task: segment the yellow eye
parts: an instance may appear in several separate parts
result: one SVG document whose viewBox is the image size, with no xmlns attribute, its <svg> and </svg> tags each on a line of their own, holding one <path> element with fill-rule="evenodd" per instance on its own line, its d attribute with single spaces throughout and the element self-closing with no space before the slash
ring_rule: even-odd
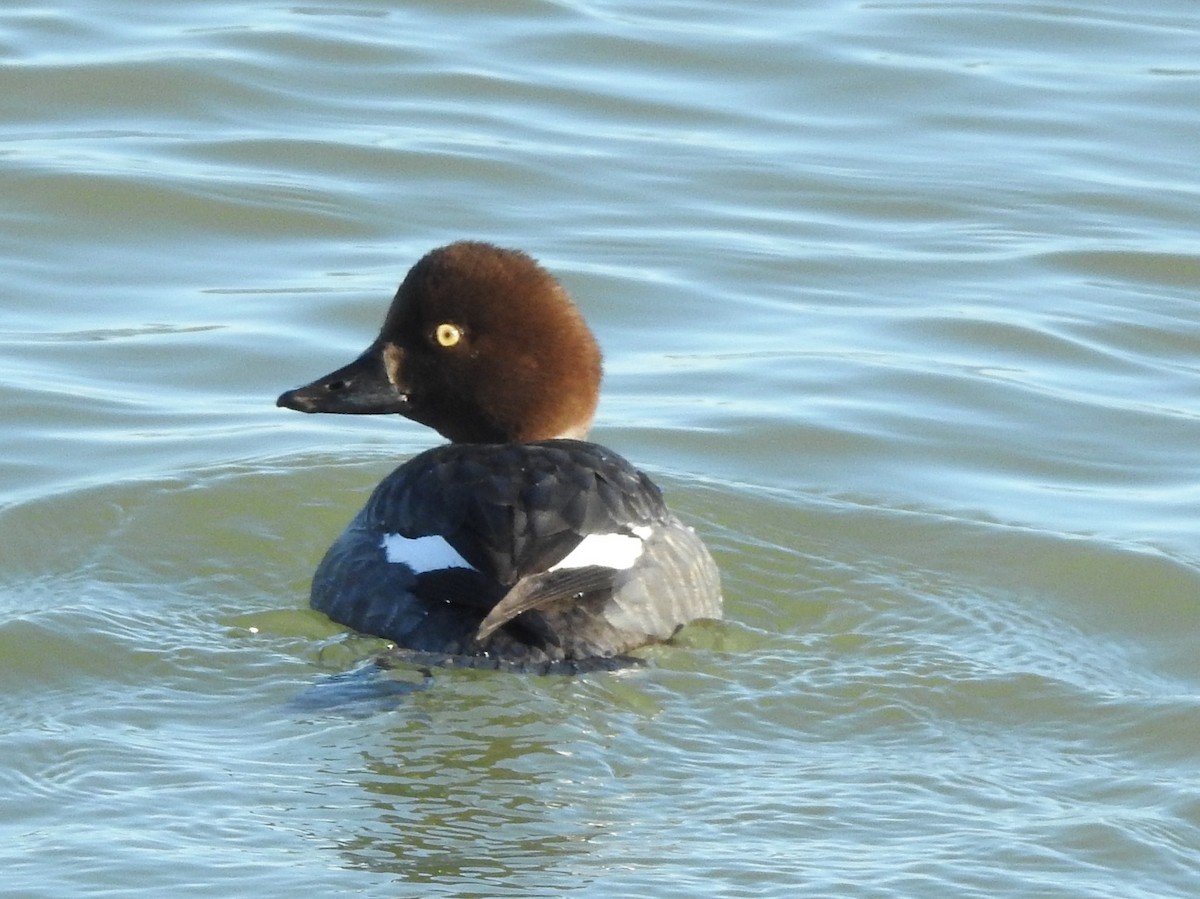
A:
<svg viewBox="0 0 1200 899">
<path fill-rule="evenodd" d="M 448 348 L 454 346 L 459 343 L 463 335 L 461 328 L 451 323 L 443 323 L 438 325 L 435 331 L 435 339 L 440 346 Z"/>
</svg>

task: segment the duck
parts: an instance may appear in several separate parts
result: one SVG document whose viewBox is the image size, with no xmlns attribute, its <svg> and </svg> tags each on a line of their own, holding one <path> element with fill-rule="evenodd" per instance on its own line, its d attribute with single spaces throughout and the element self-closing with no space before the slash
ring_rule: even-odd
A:
<svg viewBox="0 0 1200 899">
<path fill-rule="evenodd" d="M 701 538 L 668 509 L 659 486 L 616 452 L 586 439 L 597 408 L 602 377 L 602 351 L 579 309 L 553 275 L 522 251 L 478 241 L 459 241 L 430 251 L 414 264 L 396 291 L 377 338 L 353 362 L 278 397 L 277 406 L 306 413 L 396 414 L 430 428 L 449 441 L 415 455 L 385 477 L 325 554 L 311 580 L 310 605 L 342 626 L 388 640 L 400 656 L 447 665 L 551 671 L 583 671 L 637 662 L 631 651 L 671 640 L 687 623 L 723 617 L 719 569 Z"/>
</svg>

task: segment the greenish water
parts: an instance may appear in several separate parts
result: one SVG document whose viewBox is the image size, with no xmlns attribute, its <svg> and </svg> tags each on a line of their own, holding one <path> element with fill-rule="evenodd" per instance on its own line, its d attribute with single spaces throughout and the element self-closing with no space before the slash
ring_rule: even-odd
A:
<svg viewBox="0 0 1200 899">
<path fill-rule="evenodd" d="M 21 5 L 0 11 L 0 411 L 0 862 L 6 896 L 427 896 L 1194 897 L 1200 878 L 1200 501 L 1194 456 L 1200 443 L 1199 20 L 1190 2 L 734 4 L 324 2 L 312 6 L 101 0 L 80 11 Z M 561 276 L 606 348 L 606 388 L 593 436 L 647 469 L 711 545 L 723 571 L 729 621 L 692 629 L 640 671 L 569 679 L 449 671 L 370 680 L 359 672 L 381 642 L 347 633 L 305 608 L 308 577 L 325 548 L 386 471 L 436 438 L 410 422 L 298 416 L 273 407 L 277 393 L 349 359 L 373 337 L 398 278 L 428 248 L 465 236 L 525 248 Z"/>
</svg>

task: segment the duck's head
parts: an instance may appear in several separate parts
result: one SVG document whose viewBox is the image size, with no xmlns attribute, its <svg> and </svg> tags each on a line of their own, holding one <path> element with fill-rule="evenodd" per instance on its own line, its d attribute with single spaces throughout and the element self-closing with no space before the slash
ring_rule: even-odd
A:
<svg viewBox="0 0 1200 899">
<path fill-rule="evenodd" d="M 396 293 L 378 338 L 355 361 L 309 384 L 281 394 L 276 405 L 300 411 L 357 414 L 397 413 L 431 427 L 454 442 L 525 442 L 562 437 L 583 438 L 591 424 L 600 391 L 601 353 L 584 319 L 557 281 L 528 255 L 479 242 L 459 242 L 431 251 L 413 266 Z"/>
</svg>

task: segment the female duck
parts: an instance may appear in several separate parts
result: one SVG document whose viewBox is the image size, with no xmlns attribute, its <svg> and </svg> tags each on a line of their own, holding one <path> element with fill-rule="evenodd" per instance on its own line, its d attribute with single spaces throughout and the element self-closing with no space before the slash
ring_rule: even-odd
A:
<svg viewBox="0 0 1200 899">
<path fill-rule="evenodd" d="M 395 296 L 379 336 L 358 359 L 337 371 L 279 397 L 277 405 L 304 412 L 364 414 L 397 413 L 437 430 L 452 442 L 421 453 L 388 475 L 324 557 L 312 581 L 311 604 L 337 622 L 394 641 L 399 649 L 437 656 L 449 663 L 534 668 L 562 663 L 579 668 L 669 638 L 691 620 L 721 617 L 720 576 L 701 540 L 668 510 L 656 485 L 618 455 L 585 439 L 599 398 L 601 355 L 591 331 L 560 285 L 528 255 L 478 242 L 460 242 L 432 251 L 413 266 Z"/>
</svg>

